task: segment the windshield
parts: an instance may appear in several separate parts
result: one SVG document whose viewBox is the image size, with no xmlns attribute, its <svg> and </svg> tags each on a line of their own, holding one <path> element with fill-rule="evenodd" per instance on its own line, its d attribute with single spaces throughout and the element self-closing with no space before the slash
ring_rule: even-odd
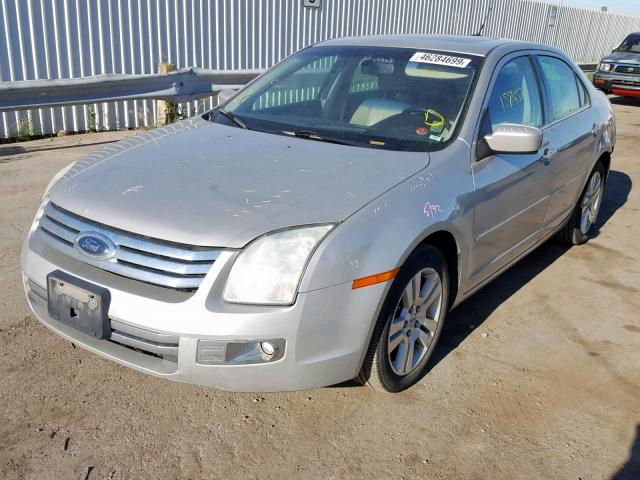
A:
<svg viewBox="0 0 640 480">
<path fill-rule="evenodd" d="M 621 44 L 616 50 L 616 51 L 640 53 L 640 35 L 635 34 L 633 35 L 629 35 Z"/>
<path fill-rule="evenodd" d="M 215 122 L 238 126 L 238 119 L 249 129 L 373 148 L 413 151 L 427 151 L 441 148 L 454 134 L 457 125 L 462 122 L 463 111 L 481 58 L 468 55 L 400 48 L 318 46 L 301 51 L 265 74 L 221 107 L 227 115 L 212 115 Z"/>
</svg>

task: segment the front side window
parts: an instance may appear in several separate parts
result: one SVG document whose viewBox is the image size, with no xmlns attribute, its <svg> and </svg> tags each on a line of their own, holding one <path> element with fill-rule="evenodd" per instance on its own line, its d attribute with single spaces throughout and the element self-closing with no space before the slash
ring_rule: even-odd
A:
<svg viewBox="0 0 640 480">
<path fill-rule="evenodd" d="M 401 48 L 356 46 L 348 47 L 317 46 L 301 51 L 266 73 L 222 107 L 251 129 L 276 134 L 300 134 L 317 140 L 321 139 L 365 147 L 412 151 L 428 151 L 440 148 L 452 138 L 457 126 L 462 122 L 464 109 L 482 59 L 477 56 Z M 232 124 L 225 115 L 212 115 L 214 122 Z"/>
<path fill-rule="evenodd" d="M 491 133 L 497 125 L 509 123 L 536 127 L 540 127 L 543 123 L 543 114 L 542 99 L 535 71 L 529 57 L 523 56 L 511 60 L 502 67 L 498 74 L 489 99 L 487 115 L 483 134 Z"/>
<path fill-rule="evenodd" d="M 547 56 L 538 56 L 551 107 L 551 111 L 552 121 L 560 120 L 572 114 L 581 108 L 581 95 L 578 89 L 578 81 L 574 70 L 565 62 L 559 58 Z"/>
</svg>

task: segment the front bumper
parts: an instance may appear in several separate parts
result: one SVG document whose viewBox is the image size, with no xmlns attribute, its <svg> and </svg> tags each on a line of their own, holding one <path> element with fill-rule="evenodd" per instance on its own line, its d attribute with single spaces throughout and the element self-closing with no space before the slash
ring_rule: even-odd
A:
<svg viewBox="0 0 640 480">
<path fill-rule="evenodd" d="M 593 74 L 593 83 L 595 87 L 608 93 L 624 96 L 631 96 L 640 98 L 640 75 L 621 74 L 614 72 L 606 72 L 598 71 Z"/>
<path fill-rule="evenodd" d="M 204 385 L 232 391 L 274 391 L 297 390 L 331 385 L 355 378 L 360 368 L 382 297 L 386 291 L 385 283 L 353 291 L 350 282 L 299 294 L 295 304 L 287 307 L 265 307 L 226 304 L 220 300 L 224 282 L 236 252 L 223 252 L 195 293 L 186 293 L 149 285 L 109 273 L 64 255 L 49 246 L 36 229 L 26 241 L 21 258 L 25 289 L 30 306 L 38 320 L 53 331 L 70 341 L 108 359 L 145 373 L 175 381 Z M 122 336 L 106 340 L 100 340 L 57 321 L 47 314 L 46 276 L 57 269 L 110 290 L 111 300 L 108 314 L 113 329 Z M 285 343 L 283 358 L 269 363 L 205 365 L 197 362 L 198 342 L 204 340 L 217 342 L 258 341 L 267 339 L 283 339 Z"/>
</svg>

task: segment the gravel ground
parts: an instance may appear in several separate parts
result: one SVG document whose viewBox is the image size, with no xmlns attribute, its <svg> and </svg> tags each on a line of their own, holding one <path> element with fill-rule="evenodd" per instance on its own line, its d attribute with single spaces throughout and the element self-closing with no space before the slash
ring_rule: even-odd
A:
<svg viewBox="0 0 640 480">
<path fill-rule="evenodd" d="M 22 291 L 18 259 L 20 248 L 46 184 L 55 171 L 103 143 L 131 136 L 133 132 L 89 134 L 0 146 L 0 279 L 4 286 L 0 298 L 0 479 L 108 479 L 345 478 L 640 479 L 640 331 L 639 194 L 631 185 L 639 180 L 640 104 L 616 100 L 619 137 L 596 238 L 584 246 L 569 249 L 550 241 L 450 314 L 431 372 L 418 386 L 399 395 L 384 395 L 350 384 L 303 392 L 258 395 L 228 393 L 151 378 L 91 355 L 47 331 L 30 314 Z"/>
</svg>

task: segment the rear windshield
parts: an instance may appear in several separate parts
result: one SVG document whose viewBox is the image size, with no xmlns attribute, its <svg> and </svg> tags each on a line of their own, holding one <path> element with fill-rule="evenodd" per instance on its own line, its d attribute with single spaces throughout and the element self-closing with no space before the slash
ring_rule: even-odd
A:
<svg viewBox="0 0 640 480">
<path fill-rule="evenodd" d="M 627 52 L 631 52 L 640 53 L 640 34 L 634 34 L 628 36 L 615 51 Z"/>
<path fill-rule="evenodd" d="M 222 108 L 244 123 L 248 128 L 276 134 L 313 134 L 312 138 L 371 148 L 413 151 L 428 151 L 440 148 L 452 138 L 463 119 L 464 109 L 482 58 L 469 55 L 419 49 L 376 47 L 341 47 L 317 46 L 302 51 L 274 68 L 243 90 Z M 234 124 L 227 115 L 211 115 L 213 121 L 230 125 Z"/>
</svg>

